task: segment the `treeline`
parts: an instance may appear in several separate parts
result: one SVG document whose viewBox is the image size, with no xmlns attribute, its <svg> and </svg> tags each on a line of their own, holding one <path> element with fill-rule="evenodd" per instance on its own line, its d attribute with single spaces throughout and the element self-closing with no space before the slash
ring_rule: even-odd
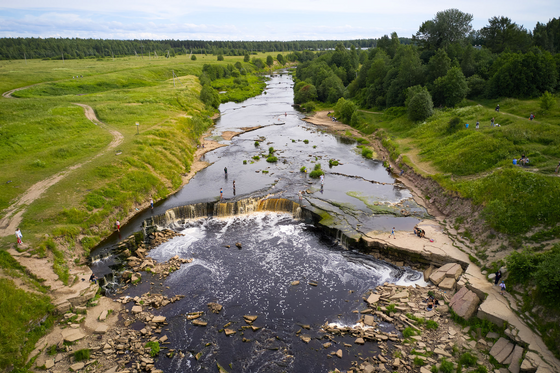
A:
<svg viewBox="0 0 560 373">
<path fill-rule="evenodd" d="M 381 38 L 374 49 L 363 51 L 338 45 L 334 51 L 315 53 L 316 59 L 298 65 L 296 75 L 295 102 L 300 104 L 315 100 L 335 104 L 340 98 L 351 99 L 360 107 L 380 109 L 407 106 L 410 119 L 421 120 L 431 115 L 433 107 L 453 107 L 468 97 L 536 97 L 547 91 L 554 92 L 559 88 L 560 58 L 558 51 L 560 44 L 560 20 L 554 19 L 545 24 L 538 23 L 533 34 L 504 17 L 495 17 L 489 20 L 489 25 L 478 31 L 471 30 L 472 15 L 451 9 L 437 13 L 434 19 L 424 22 L 413 37 L 413 44 L 403 46 L 396 33 Z M 473 42 L 479 42 L 482 46 L 473 46 Z"/>
<path fill-rule="evenodd" d="M 334 49 L 338 43 L 348 47 L 354 46 L 358 48 L 371 48 L 377 45 L 378 39 L 343 40 L 339 41 L 328 40 L 310 41 L 210 41 L 184 40 L 115 40 L 64 38 L 0 38 L 0 59 L 22 59 L 27 58 L 62 59 L 63 54 L 65 59 L 89 58 L 99 58 L 117 56 L 147 56 L 155 53 L 159 56 L 171 56 L 191 54 L 204 54 L 241 56 L 247 53 L 266 52 L 278 52 L 311 50 L 316 51 Z M 402 38 L 400 43 L 407 44 L 411 43 L 412 39 Z"/>
</svg>

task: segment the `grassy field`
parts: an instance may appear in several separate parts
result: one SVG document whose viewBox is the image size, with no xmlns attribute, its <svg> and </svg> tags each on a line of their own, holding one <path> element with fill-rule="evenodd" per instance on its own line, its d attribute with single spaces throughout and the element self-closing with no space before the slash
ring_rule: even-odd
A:
<svg viewBox="0 0 560 373">
<path fill-rule="evenodd" d="M 165 197 L 182 185 L 182 174 L 189 171 L 198 139 L 213 124 L 209 118 L 215 111 L 206 107 L 199 99 L 200 88 L 198 77 L 204 63 L 233 64 L 239 61 L 250 72 L 251 65 L 243 63 L 243 57 L 227 57 L 218 63 L 216 56 L 197 56 L 197 61 L 182 56 L 168 59 L 131 58 L 94 60 L 46 61 L 0 61 L 0 92 L 37 83 L 33 87 L 13 93 L 17 99 L 0 98 L 0 186 L 0 211 L 7 207 L 33 184 L 78 163 L 86 163 L 50 188 L 38 199 L 27 206 L 20 226 L 30 251 L 40 256 L 51 255 L 54 260 L 53 269 L 63 282 L 68 282 L 68 267 L 80 262 L 97 243 L 113 231 L 115 219 L 122 220 L 151 197 L 157 200 Z M 12 363 L 20 367 L 36 340 L 31 338 L 28 342 L 15 338 L 9 342 L 5 340 L 15 334 L 25 335 L 25 329 L 50 311 L 48 298 L 15 289 L 13 282 L 1 280 L 0 285 L 0 312 L 3 316 L 0 327 L 0 369 Z M 233 81 L 215 82 L 229 87 L 227 99 L 241 100 L 262 92 L 263 82 L 249 73 L 237 88 Z M 113 151 L 107 152 L 90 163 L 85 162 L 106 149 L 112 138 L 109 132 L 85 119 L 84 110 L 73 103 L 87 104 L 92 107 L 100 120 L 123 135 L 123 142 Z M 0 265 L 4 274 L 14 277 L 28 276 L 18 268 L 7 252 L 0 250 Z M 0 237 L 0 247 L 5 250 L 14 244 L 14 236 Z M 47 291 L 35 280 L 31 278 L 26 281 L 39 292 Z M 18 297 L 35 309 L 27 311 L 26 303 L 11 301 Z M 45 326 L 37 325 L 37 335 L 45 332 Z M 15 312 L 13 303 L 23 311 Z M 173 81 L 172 70 L 179 78 Z M 140 123 L 138 136 L 135 122 Z"/>
</svg>

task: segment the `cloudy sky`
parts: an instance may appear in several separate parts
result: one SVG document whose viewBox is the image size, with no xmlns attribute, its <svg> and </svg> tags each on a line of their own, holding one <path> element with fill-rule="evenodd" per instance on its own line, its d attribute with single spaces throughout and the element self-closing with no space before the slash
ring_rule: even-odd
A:
<svg viewBox="0 0 560 373">
<path fill-rule="evenodd" d="M 376 38 L 395 31 L 401 36 L 409 37 L 416 32 L 423 21 L 433 18 L 436 12 L 453 7 L 474 15 L 473 28 L 478 29 L 486 25 L 488 18 L 495 16 L 505 16 L 532 31 L 537 22 L 547 22 L 551 18 L 560 16 L 560 0 L 497 0 L 493 1 L 473 0 L 429 1 L 407 0 L 386 1 L 374 0 L 288 0 L 268 2 L 261 0 L 98 0 L 0 0 L 0 37 L 65 37 L 131 39 L 261 40 L 303 40 Z"/>
</svg>

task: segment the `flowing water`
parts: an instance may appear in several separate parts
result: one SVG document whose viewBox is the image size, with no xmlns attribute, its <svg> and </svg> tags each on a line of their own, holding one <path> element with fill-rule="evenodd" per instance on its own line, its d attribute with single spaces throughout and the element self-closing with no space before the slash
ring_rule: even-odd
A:
<svg viewBox="0 0 560 373">
<path fill-rule="evenodd" d="M 409 269 L 398 268 L 357 251 L 344 249 L 335 239 L 325 236 L 317 227 L 297 219 L 303 209 L 326 214 L 335 221 L 334 226 L 362 227 L 365 232 L 372 230 L 410 229 L 426 212 L 412 201 L 409 191 L 385 171 L 380 161 L 363 159 L 354 140 L 325 133 L 301 120 L 302 114 L 292 108 L 293 97 L 291 76 L 284 74 L 272 77 L 264 94 L 239 104 L 230 103 L 220 106 L 222 116 L 217 122 L 212 137 L 229 145 L 204 156 L 212 165 L 200 172 L 179 192 L 158 204 L 153 211 L 141 212 L 120 230 L 122 236 L 112 235 L 92 253 L 94 272 L 112 282 L 112 271 L 118 264 L 110 249 L 123 238 L 140 229 L 143 220 L 159 227 L 169 226 L 183 234 L 152 250 L 149 255 L 158 261 L 165 261 L 176 255 L 195 259 L 162 281 L 146 273 L 139 285 L 126 290 L 126 295 L 134 296 L 149 292 L 161 292 L 166 295 L 183 294 L 185 298 L 154 312 L 166 316 L 169 324 L 165 333 L 172 343 L 166 346 L 185 352 L 187 356 L 161 357 L 155 365 L 166 372 L 218 371 L 216 362 L 231 372 L 326 372 L 335 368 L 348 369 L 353 359 L 378 352 L 375 343 L 345 348 L 342 343 L 353 343 L 352 338 L 338 337 L 334 346 L 324 350 L 320 326 L 326 322 L 354 325 L 360 317 L 354 311 L 366 308 L 362 298 L 365 292 L 384 282 L 424 285 L 421 274 Z M 319 162 L 326 174 L 324 187 L 299 171 L 302 166 L 311 168 Z M 205 310 L 206 327 L 197 327 L 185 318 L 186 313 Z M 225 141 L 218 136 L 225 130 L 235 131 L 257 125 L 265 126 Z M 244 329 L 243 315 L 256 315 L 258 330 Z M 273 146 L 279 162 L 272 164 L 261 158 Z M 218 314 L 208 313 L 208 302 L 218 302 L 225 308 Z M 343 358 L 327 358 L 327 353 L 343 348 Z M 229 322 L 237 334 L 227 337 L 222 331 Z M 300 206 L 297 194 L 299 190 L 309 190 Z M 328 162 L 331 158 L 339 160 L 342 165 L 329 168 Z M 403 207 L 413 215 L 407 218 L 398 214 Z M 313 337 L 309 344 L 302 342 L 300 335 Z M 224 190 L 224 201 L 218 204 L 220 187 Z M 389 330 L 392 326 L 381 323 L 379 327 Z M 255 155 L 261 156 L 260 161 L 252 160 Z M 201 352 L 199 361 L 192 356 Z M 300 281 L 299 285 L 291 286 L 292 281 Z M 241 250 L 234 245 L 241 242 Z"/>
</svg>

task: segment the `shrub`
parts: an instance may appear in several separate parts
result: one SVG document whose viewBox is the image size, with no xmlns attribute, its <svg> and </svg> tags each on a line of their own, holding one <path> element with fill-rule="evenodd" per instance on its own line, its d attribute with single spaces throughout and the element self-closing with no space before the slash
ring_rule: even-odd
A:
<svg viewBox="0 0 560 373">
<path fill-rule="evenodd" d="M 461 118 L 460 118 L 457 116 L 455 116 L 449 121 L 448 126 L 448 133 L 452 133 L 456 132 L 460 127 L 461 129 Z"/>
<path fill-rule="evenodd" d="M 543 111 L 547 111 L 553 108 L 553 107 L 556 103 L 554 96 L 549 92 L 545 91 L 541 97 L 540 100 L 540 106 Z"/>
<path fill-rule="evenodd" d="M 330 167 L 334 166 L 338 166 L 339 164 L 340 163 L 336 160 L 332 159 L 329 160 L 329 165 Z"/>
<path fill-rule="evenodd" d="M 247 160 L 243 160 L 243 164 L 246 165 L 247 164 Z"/>
<path fill-rule="evenodd" d="M 149 343 L 148 341 L 145 345 L 146 348 L 150 348 L 150 355 L 153 357 L 155 357 L 160 351 L 159 341 L 151 341 Z"/>
<path fill-rule="evenodd" d="M 453 373 L 454 367 L 453 363 L 450 361 L 449 361 L 444 357 L 441 362 L 440 369 L 439 367 L 440 372 L 447 373 Z"/>
<path fill-rule="evenodd" d="M 306 173 L 304 172 L 306 172 L 306 168 L 307 167 L 303 166 L 300 168 L 300 172 Z"/>
<path fill-rule="evenodd" d="M 413 361 L 414 365 L 421 366 L 425 365 L 427 363 L 424 360 L 418 357 L 415 357 Z"/>
<path fill-rule="evenodd" d="M 191 56 L 191 60 L 193 61 L 196 61 L 197 59 L 196 55 L 192 54 Z"/>
<path fill-rule="evenodd" d="M 261 159 L 260 158 L 257 154 L 256 156 L 254 156 L 251 158 L 257 161 Z"/>
<path fill-rule="evenodd" d="M 426 323 L 426 328 L 429 329 L 434 329 L 434 330 L 438 328 L 438 323 L 432 320 L 427 320 Z"/>
<path fill-rule="evenodd" d="M 260 145 L 259 141 L 255 141 L 254 146 L 258 147 Z"/>
<path fill-rule="evenodd" d="M 404 338 L 406 339 L 411 337 L 415 335 L 416 335 L 416 331 L 412 327 L 408 327 L 404 329 L 402 333 Z"/>
<path fill-rule="evenodd" d="M 271 155 L 265 160 L 270 163 L 274 163 L 277 162 L 278 158 L 277 160 L 277 157 Z"/>
<path fill-rule="evenodd" d="M 372 159 L 373 157 L 373 150 L 369 148 L 364 146 L 363 148 L 362 146 L 362 153 L 361 151 L 362 156 L 368 159 Z"/>
<path fill-rule="evenodd" d="M 302 141 L 305 143 L 306 144 L 310 143 L 309 142 L 309 140 L 306 139 Z"/>
<path fill-rule="evenodd" d="M 273 147 L 269 147 L 269 155 L 272 155 L 274 153 L 275 149 Z"/>
<path fill-rule="evenodd" d="M 488 373 L 488 371 L 486 367 L 482 365 L 479 365 L 476 370 L 475 369 L 473 373 Z"/>
<path fill-rule="evenodd" d="M 392 312 L 394 313 L 396 310 L 396 305 L 392 303 L 386 306 L 386 308 L 387 312 L 391 313 Z"/>
<path fill-rule="evenodd" d="M 43 161 L 38 159 L 36 160 L 32 163 L 33 168 L 34 167 L 40 168 L 44 168 L 46 167 L 46 163 Z"/>
<path fill-rule="evenodd" d="M 478 357 L 474 356 L 468 352 L 467 352 L 460 356 L 459 363 L 462 365 L 469 367 L 475 366 L 477 362 L 477 358 Z"/>
<path fill-rule="evenodd" d="M 422 88 L 419 92 L 412 94 L 411 90 L 411 97 L 407 108 L 408 114 L 408 118 L 412 121 L 422 121 L 430 117 L 433 113 L 433 104 L 432 99 L 430 94 L 426 88 Z"/>
<path fill-rule="evenodd" d="M 316 165 L 315 163 L 314 170 L 308 175 L 313 178 L 318 178 L 322 175 L 324 175 L 324 173 L 321 168 L 321 166 L 318 162 Z"/>
<path fill-rule="evenodd" d="M 509 278 L 515 282 L 520 283 L 525 283 L 531 278 L 533 274 L 536 270 L 539 263 L 538 257 L 536 256 L 531 248 L 525 247 L 521 252 L 513 251 L 506 259 L 506 261 L 509 273 Z"/>
<path fill-rule="evenodd" d="M 90 357 L 90 350 L 88 349 L 80 349 L 82 350 L 75 351 L 73 355 L 74 355 L 74 360 L 78 362 L 81 361 L 88 360 Z"/>
</svg>

